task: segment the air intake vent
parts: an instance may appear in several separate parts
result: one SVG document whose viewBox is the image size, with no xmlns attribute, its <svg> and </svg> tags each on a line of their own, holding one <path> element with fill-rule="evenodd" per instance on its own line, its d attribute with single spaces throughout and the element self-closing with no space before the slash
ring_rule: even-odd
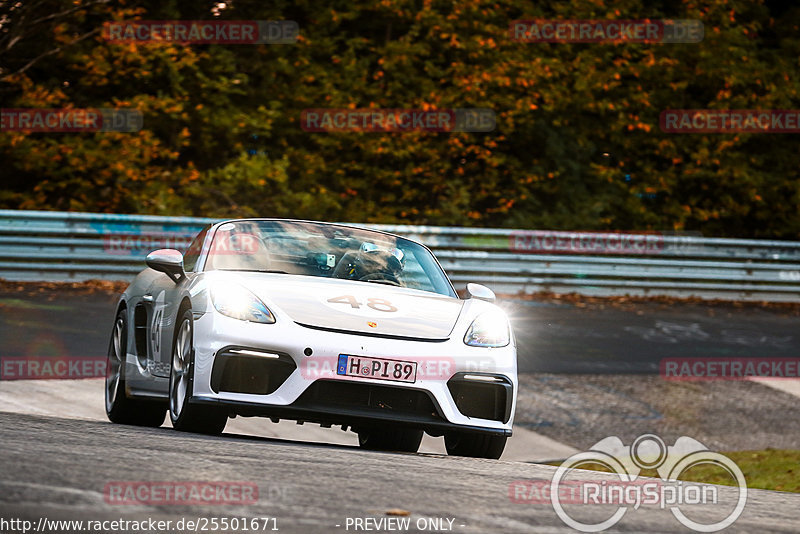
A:
<svg viewBox="0 0 800 534">
<path fill-rule="evenodd" d="M 464 416 L 499 421 L 505 423 L 509 421 L 512 404 L 512 385 L 508 378 L 500 375 L 493 375 L 474 373 L 458 373 L 449 380 L 447 385 L 457 407 Z"/>
<path fill-rule="evenodd" d="M 289 355 L 276 353 L 272 354 L 255 349 L 227 347 L 218 352 L 215 358 L 211 381 L 211 387 L 216 393 L 223 392 L 267 395 L 276 391 L 288 378 L 296 368 L 295 362 Z M 265 354 L 261 356 L 252 355 L 259 353 Z"/>
<path fill-rule="evenodd" d="M 340 381 L 318 380 L 303 393 L 293 405 L 312 409 L 322 409 L 339 408 L 353 410 L 365 415 L 372 413 L 393 414 L 406 417 L 417 417 L 426 420 L 439 420 L 437 407 L 426 392 L 410 389 L 379 385 Z"/>
</svg>

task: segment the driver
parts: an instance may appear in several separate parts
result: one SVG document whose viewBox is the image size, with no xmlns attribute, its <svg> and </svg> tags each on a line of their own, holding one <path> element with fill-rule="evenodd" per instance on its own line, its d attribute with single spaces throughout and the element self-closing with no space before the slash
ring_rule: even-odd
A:
<svg viewBox="0 0 800 534">
<path fill-rule="evenodd" d="M 384 280 L 401 284 L 399 277 L 405 266 L 405 254 L 399 248 L 386 248 L 370 242 L 362 242 L 357 253 L 349 253 L 345 255 L 337 267 L 334 277 L 352 280 Z"/>
</svg>

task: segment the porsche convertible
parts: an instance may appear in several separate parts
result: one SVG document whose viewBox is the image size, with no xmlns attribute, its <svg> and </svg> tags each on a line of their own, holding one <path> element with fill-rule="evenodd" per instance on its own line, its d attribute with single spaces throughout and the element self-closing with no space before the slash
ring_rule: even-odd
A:
<svg viewBox="0 0 800 534">
<path fill-rule="evenodd" d="M 119 298 L 109 347 L 105 394 L 106 413 L 113 423 L 162 426 L 167 413 L 175 430 L 219 435 L 230 417 L 264 417 L 339 426 L 357 433 L 361 448 L 417 452 L 424 432 L 444 437 L 447 454 L 498 459 L 511 433 L 516 400 L 517 380 L 516 346 L 510 323 L 488 287 L 468 283 L 462 299 L 431 251 L 418 242 L 392 234 L 347 225 L 278 219 L 242 219 L 217 222 L 202 229 L 183 254 L 173 249 L 155 250 L 146 257 L 146 266 Z"/>
</svg>

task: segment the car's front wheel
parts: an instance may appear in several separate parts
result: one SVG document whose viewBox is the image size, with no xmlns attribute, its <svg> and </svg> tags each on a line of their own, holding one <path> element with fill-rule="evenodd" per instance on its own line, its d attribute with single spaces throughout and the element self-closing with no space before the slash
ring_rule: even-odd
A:
<svg viewBox="0 0 800 534">
<path fill-rule="evenodd" d="M 183 309 L 178 318 L 173 344 L 169 388 L 169 411 L 172 425 L 176 430 L 216 435 L 222 432 L 227 422 L 227 412 L 218 408 L 193 405 L 187 401 L 192 396 L 194 356 L 193 343 L 193 316 L 190 309 Z"/>
<path fill-rule="evenodd" d="M 415 429 L 395 428 L 372 428 L 370 429 L 363 429 L 358 431 L 359 442 L 360 448 L 371 450 L 409 452 L 413 453 L 418 451 L 423 435 L 423 431 Z"/>
<path fill-rule="evenodd" d="M 498 436 L 489 434 L 450 432 L 445 435 L 445 445 L 448 455 L 493 459 L 499 459 L 502 454 L 506 444 L 507 436 Z"/>
<path fill-rule="evenodd" d="M 126 310 L 122 308 L 117 315 L 109 344 L 105 382 L 105 406 L 108 419 L 114 423 L 142 426 L 159 427 L 164 422 L 166 409 L 162 403 L 158 402 L 133 399 L 127 396 L 126 387 L 127 319 Z"/>
</svg>

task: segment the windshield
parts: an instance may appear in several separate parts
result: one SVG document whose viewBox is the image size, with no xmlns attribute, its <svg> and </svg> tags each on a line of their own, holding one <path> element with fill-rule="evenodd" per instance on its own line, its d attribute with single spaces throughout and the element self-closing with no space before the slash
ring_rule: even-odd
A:
<svg viewBox="0 0 800 534">
<path fill-rule="evenodd" d="M 424 247 L 412 241 L 378 232 L 322 223 L 268 220 L 242 220 L 222 224 L 218 227 L 209 248 L 204 270 L 227 270 L 267 272 L 341 279 L 369 283 L 376 283 L 437 293 L 456 297 L 451 285 L 431 253 Z"/>
</svg>

